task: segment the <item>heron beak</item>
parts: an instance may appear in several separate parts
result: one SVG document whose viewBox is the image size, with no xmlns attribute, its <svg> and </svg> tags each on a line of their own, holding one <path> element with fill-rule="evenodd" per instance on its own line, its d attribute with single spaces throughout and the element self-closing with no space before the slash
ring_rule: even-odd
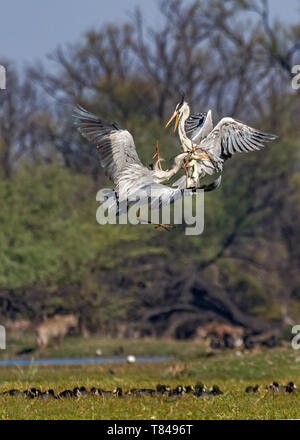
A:
<svg viewBox="0 0 300 440">
<path fill-rule="evenodd" d="M 177 111 L 176 118 L 174 129 L 174 133 L 176 132 L 178 125 L 180 117 L 179 111 L 178 113 Z"/>
<path fill-rule="evenodd" d="M 175 126 L 174 131 L 175 132 L 177 128 L 179 120 L 179 114 L 176 110 L 170 119 L 167 123 L 165 127 L 166 128 L 170 125 L 172 121 L 176 118 Z"/>
</svg>

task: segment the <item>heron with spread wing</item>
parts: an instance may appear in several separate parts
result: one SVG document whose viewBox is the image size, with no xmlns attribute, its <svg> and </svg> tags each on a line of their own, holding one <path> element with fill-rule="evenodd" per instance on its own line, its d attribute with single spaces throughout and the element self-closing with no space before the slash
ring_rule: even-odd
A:
<svg viewBox="0 0 300 440">
<path fill-rule="evenodd" d="M 264 147 L 266 143 L 270 142 L 276 139 L 276 135 L 264 132 L 251 127 L 230 117 L 224 117 L 214 128 L 211 109 L 208 113 L 202 113 L 190 116 L 190 108 L 183 96 L 166 126 L 167 128 L 175 118 L 175 123 L 174 132 L 176 132 L 177 127 L 183 151 L 190 153 L 190 168 L 187 172 L 186 180 L 184 186 L 190 188 L 200 186 L 200 179 L 206 175 L 210 175 L 223 172 L 223 163 L 230 158 L 237 152 L 248 152 L 258 150 Z M 176 183 L 179 187 L 183 187 L 183 180 L 182 178 Z M 214 183 L 221 184 L 221 175 Z"/>
<path fill-rule="evenodd" d="M 106 175 L 114 182 L 117 205 L 112 204 L 111 208 L 116 209 L 117 215 L 121 215 L 120 206 L 126 206 L 120 202 L 124 200 L 133 200 L 141 193 L 145 194 L 151 198 L 151 208 L 158 209 L 163 205 L 172 204 L 176 200 L 187 194 L 183 189 L 170 187 L 162 184 L 162 182 L 166 182 L 180 170 L 189 153 L 185 152 L 178 155 L 174 158 L 174 163 L 171 169 L 167 170 L 162 169 L 159 156 L 157 154 L 157 160 L 152 169 L 145 167 L 140 160 L 137 153 L 133 137 L 128 131 L 121 128 L 118 124 L 109 122 L 90 113 L 79 106 L 73 111 L 74 123 L 77 127 L 81 135 L 96 145 L 100 155 L 100 162 L 105 171 Z M 211 190 L 209 185 L 202 188 L 206 191 Z"/>
</svg>

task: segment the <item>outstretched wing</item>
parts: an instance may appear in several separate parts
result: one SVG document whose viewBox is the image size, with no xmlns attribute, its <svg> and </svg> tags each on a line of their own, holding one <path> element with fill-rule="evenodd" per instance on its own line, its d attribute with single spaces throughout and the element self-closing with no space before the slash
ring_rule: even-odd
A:
<svg viewBox="0 0 300 440">
<path fill-rule="evenodd" d="M 91 142 L 96 144 L 99 152 L 101 165 L 105 170 L 106 175 L 116 183 L 119 175 L 129 164 L 135 164 L 143 166 L 138 156 L 132 135 L 126 130 L 121 129 L 116 123 L 112 123 L 96 116 L 90 113 L 81 107 L 79 106 L 75 108 L 73 116 L 74 118 L 74 123 L 82 135 Z"/>
<path fill-rule="evenodd" d="M 274 134 L 266 133 L 248 126 L 238 121 L 231 118 L 223 118 L 201 144 L 201 147 L 218 156 L 223 158 L 230 157 L 237 152 L 248 152 L 258 150 L 264 147 L 266 143 L 273 141 L 278 137 Z"/>
</svg>

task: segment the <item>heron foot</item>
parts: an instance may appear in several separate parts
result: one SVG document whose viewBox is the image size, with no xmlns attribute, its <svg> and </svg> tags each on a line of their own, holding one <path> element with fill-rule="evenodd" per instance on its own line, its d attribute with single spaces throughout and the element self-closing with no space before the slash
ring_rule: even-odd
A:
<svg viewBox="0 0 300 440">
<path fill-rule="evenodd" d="M 195 156 L 200 159 L 203 158 L 201 159 L 206 159 L 211 157 L 211 156 L 210 154 L 202 153 L 198 153 L 200 154 L 196 154 Z"/>
<path fill-rule="evenodd" d="M 200 150 L 199 152 L 199 147 L 197 144 L 196 146 L 192 148 L 189 152 L 189 153 L 192 158 L 199 159 L 207 159 L 211 157 L 211 154 L 205 152 Z"/>
<path fill-rule="evenodd" d="M 156 224 L 155 227 L 155 229 L 157 229 L 161 228 L 169 232 L 173 229 L 177 228 L 176 227 L 176 226 L 168 224 Z"/>
</svg>

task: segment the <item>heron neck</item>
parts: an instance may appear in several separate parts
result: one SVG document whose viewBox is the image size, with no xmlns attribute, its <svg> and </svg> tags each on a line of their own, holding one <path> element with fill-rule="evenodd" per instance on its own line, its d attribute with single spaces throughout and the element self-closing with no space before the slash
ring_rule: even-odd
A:
<svg viewBox="0 0 300 440">
<path fill-rule="evenodd" d="M 163 182 L 168 180 L 179 171 L 182 165 L 182 162 L 179 163 L 175 163 L 171 169 L 167 171 L 161 170 L 160 169 L 158 173 L 156 170 L 155 174 L 158 179 L 159 183 Z"/>
<path fill-rule="evenodd" d="M 179 122 L 178 130 L 179 136 L 182 146 L 183 151 L 189 151 L 193 146 L 192 140 L 188 138 L 185 131 L 185 123 L 189 117 L 190 113 L 190 112 L 189 108 L 187 108 L 182 115 Z"/>
</svg>

